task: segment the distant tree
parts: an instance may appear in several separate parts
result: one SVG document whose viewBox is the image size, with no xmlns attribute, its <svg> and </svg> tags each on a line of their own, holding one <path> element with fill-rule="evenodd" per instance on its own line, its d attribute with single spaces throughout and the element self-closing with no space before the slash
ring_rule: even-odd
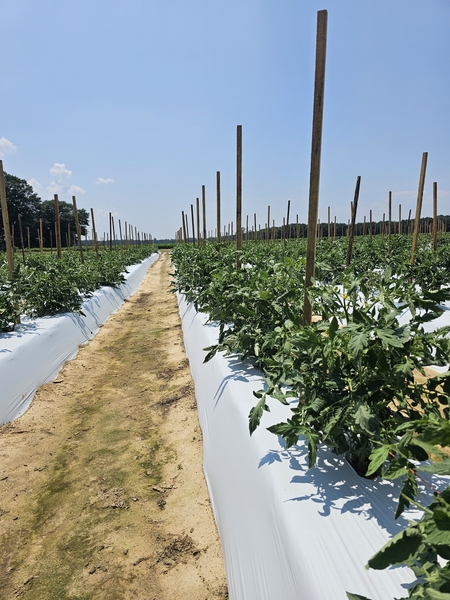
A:
<svg viewBox="0 0 450 600">
<path fill-rule="evenodd" d="M 55 209 L 53 200 L 48 200 L 41 203 L 40 210 L 40 216 L 43 220 L 43 229 L 44 245 L 50 248 L 50 230 L 52 233 L 52 242 L 55 247 Z M 70 224 L 71 239 L 70 242 L 72 244 L 74 239 L 73 236 L 76 235 L 76 227 L 74 213 L 72 204 L 59 200 L 59 208 L 61 232 L 61 241 L 63 248 L 66 244 L 66 235 L 68 231 L 68 225 Z M 89 224 L 89 213 L 85 209 L 77 208 L 78 216 L 82 235 L 86 235 L 87 227 Z"/>
<path fill-rule="evenodd" d="M 9 174 L 4 173 L 6 195 L 8 207 L 9 220 L 11 228 L 14 229 L 14 244 L 20 247 L 20 237 L 18 215 L 21 214 L 21 219 L 25 244 L 27 244 L 27 227 L 29 227 L 32 246 L 38 246 L 37 231 L 39 223 L 39 215 L 41 200 L 30 185 L 24 180 Z M 0 208 L 0 243 L 4 248 L 4 238 L 3 221 Z"/>
</svg>

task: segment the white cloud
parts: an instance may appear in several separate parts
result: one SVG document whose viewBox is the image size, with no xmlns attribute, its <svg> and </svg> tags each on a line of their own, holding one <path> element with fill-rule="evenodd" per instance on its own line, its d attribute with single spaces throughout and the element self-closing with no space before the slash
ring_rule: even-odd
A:
<svg viewBox="0 0 450 600">
<path fill-rule="evenodd" d="M 72 171 L 68 170 L 65 165 L 66 164 L 55 163 L 53 167 L 50 169 L 50 173 L 53 178 L 58 181 L 66 180 L 70 178 L 72 175 Z"/>
<path fill-rule="evenodd" d="M 64 163 L 55 163 L 53 167 L 50 170 L 50 175 L 52 176 L 52 180 L 49 185 L 45 188 L 48 193 L 53 194 L 66 194 L 74 195 L 79 194 L 83 195 L 87 192 L 79 186 L 70 183 L 69 181 L 72 176 L 72 171 L 68 169 Z"/>
<path fill-rule="evenodd" d="M 114 183 L 115 180 L 111 178 L 107 178 L 107 179 L 99 177 L 98 177 L 96 181 L 94 182 L 97 184 L 107 184 Z"/>
<path fill-rule="evenodd" d="M 73 185 L 71 185 L 68 191 L 70 194 L 74 195 L 79 194 L 83 195 L 86 194 L 86 191 L 79 186 Z"/>
<path fill-rule="evenodd" d="M 33 178 L 26 182 L 33 188 L 33 189 L 35 193 L 42 197 L 43 196 L 45 192 L 44 187 L 35 179 Z"/>
<path fill-rule="evenodd" d="M 10 141 L 6 138 L 1 136 L 0 141 L 0 159 L 1 159 L 7 154 L 9 154 L 17 151 L 17 147 Z"/>
<path fill-rule="evenodd" d="M 53 167 L 50 170 L 50 174 L 53 179 L 50 184 L 46 189 L 49 193 L 54 194 L 59 194 L 67 191 L 68 185 L 68 181 L 72 175 L 72 171 L 68 170 L 65 165 L 66 164 L 55 163 Z"/>
</svg>

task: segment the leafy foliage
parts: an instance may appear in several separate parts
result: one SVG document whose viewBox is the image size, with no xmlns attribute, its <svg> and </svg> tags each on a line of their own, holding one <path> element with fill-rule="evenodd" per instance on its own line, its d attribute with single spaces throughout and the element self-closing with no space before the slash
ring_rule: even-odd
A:
<svg viewBox="0 0 450 600">
<path fill-rule="evenodd" d="M 188 247 L 180 245 L 172 250 L 176 271 L 173 287 L 186 294 L 187 298 L 219 324 L 219 343 L 209 348 L 205 361 L 210 360 L 217 352 L 236 353 L 251 361 L 263 371 L 266 388 L 256 393 L 257 401 L 249 416 L 250 433 L 256 430 L 273 397 L 286 404 L 293 399 L 290 418 L 269 428 L 291 446 L 302 436 L 308 441 L 309 467 L 315 464 L 318 443 L 325 443 L 337 453 L 346 455 L 358 473 L 370 477 L 379 475 L 388 479 L 402 478 L 402 489 L 395 518 L 418 500 L 418 478 L 421 472 L 450 475 L 450 460 L 442 448 L 450 446 L 449 406 L 450 372 L 428 378 L 424 368 L 431 365 L 447 365 L 450 361 L 449 327 L 430 332 L 425 331 L 425 324 L 443 313 L 442 303 L 450 299 L 450 239 L 441 237 L 437 254 L 431 251 L 428 236 L 422 236 L 414 265 L 409 265 L 410 237 L 394 235 L 389 249 L 386 239 L 356 240 L 352 268 L 345 271 L 345 240 L 318 240 L 316 280 L 308 292 L 317 319 L 310 327 L 302 324 L 304 286 L 305 248 L 303 243 L 253 244 L 242 250 L 240 271 L 235 270 L 235 251 L 227 246 Z M 426 510 L 422 520 L 414 523 L 395 537 L 369 561 L 369 567 L 379 569 L 398 564 L 409 565 L 418 577 L 417 583 L 409 592 L 409 597 L 416 599 L 450 598 L 450 563 L 441 563 L 450 559 L 450 491 L 448 487 Z M 348 593 L 350 600 L 368 600 L 358 594 Z"/>
<path fill-rule="evenodd" d="M 93 251 L 85 252 L 85 263 L 81 264 L 77 252 L 65 252 L 59 261 L 55 254 L 41 253 L 29 253 L 25 266 L 17 261 L 14 280 L 9 282 L 5 260 L 0 266 L 0 331 L 12 331 L 21 314 L 33 317 L 38 317 L 68 312 L 81 311 L 82 302 L 101 286 L 109 286 L 116 287 L 125 281 L 124 273 L 128 265 L 138 263 L 156 250 L 154 246 L 133 246 L 115 251 L 101 250 L 98 259 Z"/>
</svg>

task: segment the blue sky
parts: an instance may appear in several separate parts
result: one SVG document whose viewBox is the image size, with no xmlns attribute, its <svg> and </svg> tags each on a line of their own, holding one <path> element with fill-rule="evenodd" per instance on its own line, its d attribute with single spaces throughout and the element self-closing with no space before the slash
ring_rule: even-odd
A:
<svg viewBox="0 0 450 600">
<path fill-rule="evenodd" d="M 394 215 L 400 201 L 404 217 L 415 205 L 422 152 L 429 152 L 423 213 L 431 216 L 432 181 L 439 182 L 439 213 L 450 214 L 450 4 L 447 0 L 327 0 L 226 0 L 126 0 L 3 0 L 0 27 L 0 154 L 6 171 L 30 182 L 43 199 L 50 199 L 56 191 L 67 202 L 75 193 L 79 207 L 94 208 L 99 230 L 106 230 L 108 211 L 157 238 L 172 237 L 181 222 L 181 210 L 188 211 L 206 185 L 208 229 L 215 228 L 215 172 L 221 171 L 224 223 L 234 219 L 236 125 L 243 126 L 243 213 L 257 216 L 264 227 L 268 203 L 278 225 L 285 214 L 288 199 L 291 203 L 291 219 L 307 220 L 316 21 L 318 9 L 328 9 L 328 42 L 319 216 L 325 222 L 329 205 L 339 221 L 347 221 L 357 175 L 361 175 L 360 219 L 372 209 L 376 220 L 387 210 L 388 191 L 393 191 Z"/>
</svg>

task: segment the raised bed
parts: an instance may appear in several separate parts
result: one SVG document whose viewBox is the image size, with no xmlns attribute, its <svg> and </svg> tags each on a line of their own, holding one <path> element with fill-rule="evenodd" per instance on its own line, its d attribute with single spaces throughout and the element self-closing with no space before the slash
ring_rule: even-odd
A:
<svg viewBox="0 0 450 600">
<path fill-rule="evenodd" d="M 148 269 L 156 260 L 160 254 L 155 253 L 141 263 L 127 267 L 126 282 L 116 288 L 104 287 L 97 291 L 83 303 L 82 308 L 84 315 L 73 313 L 35 319 L 24 319 L 22 324 L 16 327 L 14 332 L 0 334 L 0 424 L 13 420 L 26 411 L 39 385 L 50 381 L 55 377 L 66 361 L 74 357 L 77 353 L 79 345 L 86 343 L 96 335 L 101 324 L 123 304 L 124 300 L 136 292 Z"/>
<path fill-rule="evenodd" d="M 407 525 L 407 518 L 419 515 L 409 512 L 395 522 L 394 516 L 400 489 L 400 483 L 360 478 L 345 460 L 321 447 L 316 468 L 307 470 L 307 445 L 301 441 L 287 452 L 282 442 L 265 428 L 286 418 L 290 410 L 273 399 L 270 413 L 264 415 L 262 424 L 250 438 L 248 427 L 248 414 L 256 400 L 252 393 L 263 388 L 263 380 L 259 371 L 235 357 L 219 354 L 204 365 L 205 348 L 217 342 L 218 326 L 206 324 L 207 316 L 198 312 L 179 294 L 178 299 L 186 349 L 193 378 L 204 442 L 204 469 L 222 544 L 231 600 L 347 600 L 346 591 L 368 596 L 374 600 L 388 600 L 407 596 L 407 586 L 416 579 L 409 568 L 397 567 L 383 571 L 365 570 L 366 562 L 394 535 Z M 449 481 L 433 477 L 433 485 L 445 487 Z M 428 491 L 424 488 L 422 498 L 424 505 L 431 501 Z"/>
</svg>

